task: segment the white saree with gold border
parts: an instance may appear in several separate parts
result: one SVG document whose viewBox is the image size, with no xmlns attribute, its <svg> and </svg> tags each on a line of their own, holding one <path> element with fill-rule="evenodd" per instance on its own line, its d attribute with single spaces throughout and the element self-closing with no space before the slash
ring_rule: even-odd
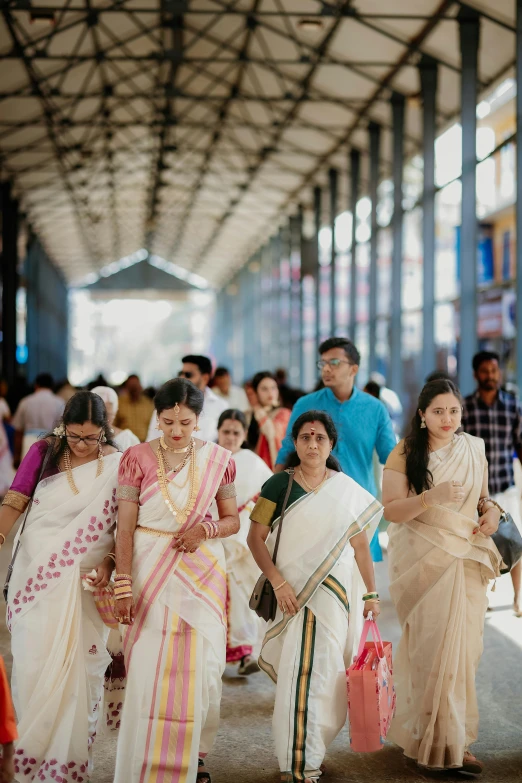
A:
<svg viewBox="0 0 522 783">
<path fill-rule="evenodd" d="M 346 668 L 350 664 L 362 630 L 364 585 L 349 540 L 364 529 L 370 542 L 382 512 L 381 504 L 347 475 L 339 473 L 326 482 L 317 494 L 308 494 L 293 503 L 285 513 L 277 560 L 277 568 L 295 591 L 301 609 L 293 618 L 278 611 L 265 636 L 259 660 L 260 666 L 277 684 L 273 724 L 273 734 L 281 772 L 288 781 L 299 781 L 322 774 L 320 768 L 326 750 L 345 724 L 347 713 Z M 272 553 L 278 526 L 277 519 L 266 543 Z"/>
<path fill-rule="evenodd" d="M 123 645 L 127 674 L 126 691 L 120 730 L 114 783 L 194 783 L 200 757 L 204 757 L 211 748 L 218 728 L 222 677 L 225 665 L 226 633 L 225 604 L 226 600 L 225 555 L 220 539 L 208 540 L 194 553 L 182 553 L 172 548 L 173 536 L 159 537 L 140 531 L 140 526 L 171 534 L 191 528 L 204 518 L 224 476 L 231 454 L 215 444 L 206 443 L 195 452 L 200 480 L 196 504 L 185 524 L 181 525 L 166 506 L 157 481 L 141 489 L 138 524 L 134 537 L 132 574 L 136 615 L 134 623 L 124 630 Z M 182 489 L 170 483 L 170 492 L 179 508 L 186 504 L 190 488 L 189 480 Z M 182 482 L 189 469 L 187 465 L 179 474 L 168 475 Z"/>
</svg>

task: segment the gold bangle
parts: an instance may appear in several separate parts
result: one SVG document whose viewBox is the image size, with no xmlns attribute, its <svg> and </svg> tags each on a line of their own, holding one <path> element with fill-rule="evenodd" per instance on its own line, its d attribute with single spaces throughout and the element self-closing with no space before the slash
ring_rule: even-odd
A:
<svg viewBox="0 0 522 783">
<path fill-rule="evenodd" d="M 117 573 L 114 577 L 115 580 L 122 579 L 128 579 L 132 580 L 132 576 L 131 574 L 127 574 Z"/>
<path fill-rule="evenodd" d="M 427 491 L 426 489 L 424 492 L 422 492 L 420 497 L 422 506 L 426 509 L 429 509 L 430 507 L 426 502 L 425 495 Z"/>
<path fill-rule="evenodd" d="M 127 593 L 119 595 L 115 595 L 114 598 L 116 601 L 121 600 L 128 598 L 132 598 L 133 596 L 134 595 L 130 592 L 128 593 Z"/>
<path fill-rule="evenodd" d="M 275 593 L 277 591 L 285 585 L 287 584 L 287 580 L 285 580 L 278 586 L 273 588 Z"/>
</svg>

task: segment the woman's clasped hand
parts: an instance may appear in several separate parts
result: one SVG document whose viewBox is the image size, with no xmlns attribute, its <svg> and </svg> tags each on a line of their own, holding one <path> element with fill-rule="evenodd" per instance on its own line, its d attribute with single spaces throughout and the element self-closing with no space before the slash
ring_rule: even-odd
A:
<svg viewBox="0 0 522 783">
<path fill-rule="evenodd" d="M 426 499 L 429 505 L 445 505 L 455 503 L 461 503 L 465 496 L 464 488 L 461 481 L 453 481 L 449 480 L 441 483 L 426 492 Z"/>
<path fill-rule="evenodd" d="M 280 608 L 283 613 L 293 616 L 296 615 L 300 608 L 299 603 L 294 590 L 290 584 L 285 583 L 276 590 L 277 584 L 274 588 L 275 594 Z"/>
<path fill-rule="evenodd" d="M 200 524 L 198 524 L 189 530 L 181 534 L 177 534 L 173 536 L 173 540 L 172 547 L 182 553 L 194 553 L 206 539 L 205 528 Z"/>
</svg>

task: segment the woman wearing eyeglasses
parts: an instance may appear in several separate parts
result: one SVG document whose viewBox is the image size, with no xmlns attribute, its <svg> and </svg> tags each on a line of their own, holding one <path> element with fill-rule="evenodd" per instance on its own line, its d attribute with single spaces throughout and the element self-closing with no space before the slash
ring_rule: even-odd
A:
<svg viewBox="0 0 522 783">
<path fill-rule="evenodd" d="M 291 414 L 290 410 L 281 406 L 279 387 L 274 375 L 269 372 L 258 372 L 252 380 L 252 385 L 257 401 L 253 408 L 253 414 L 248 432 L 248 444 L 263 460 L 272 471 L 274 467 L 277 456 L 286 433 Z"/>
<path fill-rule="evenodd" d="M 13 670 L 13 695 L 19 723 L 15 763 L 16 781 L 69 779 L 74 771 L 77 783 L 88 780 L 91 769 L 91 747 L 94 739 L 104 672 L 110 661 L 105 645 L 109 631 L 97 611 L 92 591 L 81 589 L 85 586 L 102 588 L 108 584 L 114 565 L 114 528 L 117 510 L 117 474 L 121 455 L 112 443 L 104 403 L 98 395 L 83 390 L 75 394 L 66 405 L 62 421 L 48 437 L 33 444 L 21 465 L 0 510 L 0 542 L 5 544 L 5 538 L 33 499 L 27 517 L 8 590 L 7 620 L 12 636 Z"/>
</svg>

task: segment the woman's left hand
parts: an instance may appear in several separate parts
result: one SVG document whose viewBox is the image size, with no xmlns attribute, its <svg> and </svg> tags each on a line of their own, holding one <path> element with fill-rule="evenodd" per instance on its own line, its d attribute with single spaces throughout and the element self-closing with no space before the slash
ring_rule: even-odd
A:
<svg viewBox="0 0 522 783">
<path fill-rule="evenodd" d="M 370 611 L 372 612 L 374 621 L 376 620 L 380 613 L 380 605 L 379 601 L 373 601 L 369 600 L 364 602 L 364 606 L 363 615 L 366 619 Z"/>
<path fill-rule="evenodd" d="M 482 516 L 478 520 L 480 527 L 474 532 L 479 532 L 486 536 L 490 536 L 498 530 L 500 519 L 500 511 L 495 507 L 489 507 Z"/>
<path fill-rule="evenodd" d="M 92 587 L 102 588 L 108 585 L 114 568 L 114 564 L 111 558 L 105 558 L 100 565 L 95 568 L 96 572 L 96 577 L 89 581 Z"/>
<path fill-rule="evenodd" d="M 175 536 L 173 542 L 172 547 L 183 553 L 192 553 L 196 551 L 206 539 L 205 533 L 202 525 L 198 524 L 192 528 L 179 536 Z"/>
</svg>

